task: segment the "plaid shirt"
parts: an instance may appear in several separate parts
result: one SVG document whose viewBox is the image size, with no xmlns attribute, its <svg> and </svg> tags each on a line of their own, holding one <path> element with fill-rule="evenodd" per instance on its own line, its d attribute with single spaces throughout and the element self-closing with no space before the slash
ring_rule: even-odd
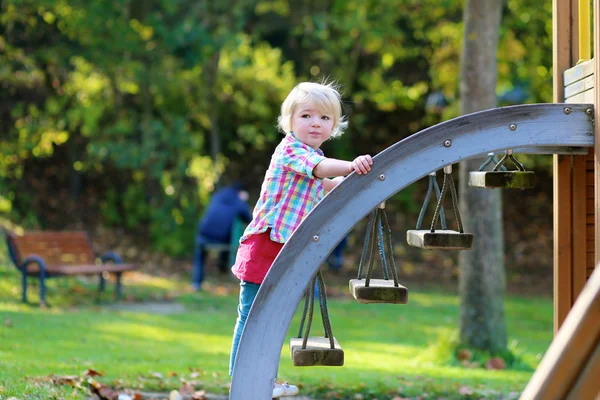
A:
<svg viewBox="0 0 600 400">
<path fill-rule="evenodd" d="M 296 228 L 324 196 L 323 181 L 313 175 L 313 168 L 325 158 L 320 148 L 316 150 L 296 139 L 292 133 L 285 136 L 277 147 L 272 157 L 261 188 L 260 197 L 253 211 L 253 220 L 246 229 L 240 241 L 242 242 L 252 235 L 261 233 L 271 228 L 270 237 L 273 242 L 285 243 Z"/>
</svg>

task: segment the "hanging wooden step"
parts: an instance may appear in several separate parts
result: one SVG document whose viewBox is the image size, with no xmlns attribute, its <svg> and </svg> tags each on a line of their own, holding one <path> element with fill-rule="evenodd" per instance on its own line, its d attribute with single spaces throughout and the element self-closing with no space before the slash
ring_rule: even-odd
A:
<svg viewBox="0 0 600 400">
<path fill-rule="evenodd" d="M 469 233 L 462 233 L 452 230 L 436 230 L 432 233 L 431 230 L 407 230 L 407 241 L 409 245 L 416 247 L 427 249 L 463 250 L 467 250 L 472 249 L 473 235 Z"/>
<path fill-rule="evenodd" d="M 374 303 L 403 304 L 407 304 L 408 300 L 408 289 L 400 284 L 395 288 L 393 280 L 379 279 L 370 279 L 369 286 L 365 287 L 366 281 L 365 279 L 353 279 L 349 281 L 349 290 L 356 300 L 363 304 Z"/>
<path fill-rule="evenodd" d="M 302 348 L 303 342 L 303 338 L 291 338 L 290 343 L 290 351 L 294 366 L 343 366 L 344 362 L 344 352 L 337 341 L 334 336 L 334 349 L 331 349 L 329 338 L 321 337 L 309 337 L 307 341 L 307 345 L 305 349 Z"/>
<path fill-rule="evenodd" d="M 477 171 L 469 173 L 469 186 L 483 188 L 506 188 L 525 189 L 535 187 L 535 171 Z"/>
</svg>

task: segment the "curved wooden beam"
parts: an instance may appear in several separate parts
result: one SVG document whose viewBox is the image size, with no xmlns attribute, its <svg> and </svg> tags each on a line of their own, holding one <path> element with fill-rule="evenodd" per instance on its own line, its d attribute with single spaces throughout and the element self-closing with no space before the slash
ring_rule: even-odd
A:
<svg viewBox="0 0 600 400">
<path fill-rule="evenodd" d="M 377 155 L 371 172 L 366 175 L 352 174 L 322 200 L 292 235 L 279 254 L 261 286 L 247 320 L 240 343 L 231 387 L 230 400 L 262 400 L 270 398 L 273 382 L 276 377 L 282 345 L 295 310 L 313 276 L 332 250 L 353 227 L 358 222 L 379 204 L 412 183 L 434 171 L 465 159 L 511 148 L 586 147 L 593 147 L 593 105 L 581 104 L 532 104 L 492 109 L 467 115 L 430 127 L 395 144 Z"/>
</svg>

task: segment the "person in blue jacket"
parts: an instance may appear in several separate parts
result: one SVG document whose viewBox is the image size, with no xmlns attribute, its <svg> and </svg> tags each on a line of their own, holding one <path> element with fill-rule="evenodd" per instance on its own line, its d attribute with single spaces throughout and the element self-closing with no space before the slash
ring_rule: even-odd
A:
<svg viewBox="0 0 600 400">
<path fill-rule="evenodd" d="M 199 290 L 204 278 L 204 264 L 206 252 L 203 246 L 213 244 L 219 244 L 230 245 L 232 241 L 232 232 L 235 219 L 239 219 L 245 223 L 249 223 L 252 219 L 250 208 L 247 202 L 248 194 L 241 183 L 235 183 L 229 186 L 226 186 L 216 191 L 213 195 L 206 210 L 201 219 L 198 225 L 196 237 L 193 267 L 192 286 L 194 290 Z M 218 267 L 220 272 L 225 273 L 229 270 L 227 263 L 229 256 L 229 250 L 221 251 Z"/>
</svg>

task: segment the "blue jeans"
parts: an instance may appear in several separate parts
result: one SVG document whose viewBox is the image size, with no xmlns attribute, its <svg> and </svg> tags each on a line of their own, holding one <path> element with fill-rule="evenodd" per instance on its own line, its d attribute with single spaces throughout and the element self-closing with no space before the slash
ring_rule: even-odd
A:
<svg viewBox="0 0 600 400">
<path fill-rule="evenodd" d="M 234 330 L 229 367 L 229 375 L 232 376 L 236 356 L 240 340 L 246 321 L 248 315 L 254 300 L 261 285 L 245 281 L 241 281 L 240 286 L 240 292 L 238 310 L 238 318 L 237 318 Z"/>
<path fill-rule="evenodd" d="M 229 244 L 202 236 L 198 236 L 196 239 L 193 263 L 192 284 L 195 290 L 199 289 L 204 279 L 204 266 L 206 255 L 206 250 L 204 249 L 204 245 L 217 244 Z M 218 268 L 222 272 L 227 272 L 227 265 L 229 253 L 228 251 L 223 251 L 220 255 Z"/>
</svg>

